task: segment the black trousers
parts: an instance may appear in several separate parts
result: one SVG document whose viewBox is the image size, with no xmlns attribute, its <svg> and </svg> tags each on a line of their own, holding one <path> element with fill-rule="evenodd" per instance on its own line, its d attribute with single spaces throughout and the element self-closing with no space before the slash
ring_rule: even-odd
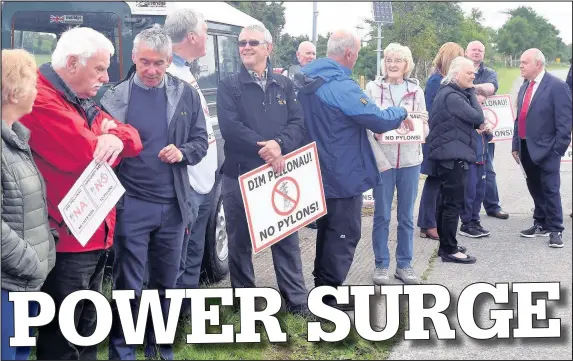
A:
<svg viewBox="0 0 573 361">
<path fill-rule="evenodd" d="M 342 285 L 346 278 L 352 264 L 356 247 L 361 237 L 361 227 L 362 195 L 353 197 L 337 199 L 327 197 L 326 202 L 328 213 L 324 216 L 317 220 L 317 228 L 316 255 L 313 274 L 316 287 L 325 285 L 336 287 Z"/>
<path fill-rule="evenodd" d="M 229 177 L 225 175 L 223 179 L 222 193 L 224 205 L 224 209 L 227 225 L 230 279 L 233 288 L 256 288 L 254 269 L 252 259 L 252 245 L 245 210 L 238 179 Z M 308 294 L 304 279 L 298 233 L 295 232 L 270 247 L 279 291 L 286 303 L 287 311 L 297 311 L 307 307 Z"/>
<path fill-rule="evenodd" d="M 91 290 L 102 293 L 102 286 L 104 270 L 107 259 L 108 251 L 101 250 L 81 253 L 58 253 L 54 269 L 50 273 L 42 288 L 42 292 L 49 294 L 54 300 L 56 308 L 56 317 L 48 324 L 38 328 L 38 334 L 36 354 L 38 360 L 97 360 L 97 345 L 86 347 L 74 345 L 68 342 L 61 332 L 58 321 L 58 316 L 62 302 L 71 293 L 81 290 Z M 97 317 L 95 306 L 89 301 L 80 301 L 74 312 L 74 324 L 80 335 L 86 337 L 91 336 L 96 328 Z M 63 312 L 71 312 L 71 310 L 63 310 Z"/>
<path fill-rule="evenodd" d="M 440 251 L 449 254 L 453 254 L 457 253 L 457 241 L 456 237 L 459 220 L 464 211 L 465 203 L 465 194 L 468 178 L 469 165 L 463 161 L 457 160 L 453 162 L 453 170 L 440 165 L 438 170 L 438 174 L 441 181 L 440 186 L 438 207 L 436 217 L 438 234 L 440 238 Z"/>
<path fill-rule="evenodd" d="M 525 140 L 521 140 L 521 147 L 520 158 L 527 177 L 526 181 L 530 195 L 533 199 L 535 207 L 533 218 L 535 222 L 540 225 L 549 232 L 561 232 L 564 230 L 563 223 L 563 213 L 560 192 L 560 170 L 561 156 L 553 152 L 539 165 L 535 164 L 531 159 L 528 149 L 527 144 Z"/>
</svg>

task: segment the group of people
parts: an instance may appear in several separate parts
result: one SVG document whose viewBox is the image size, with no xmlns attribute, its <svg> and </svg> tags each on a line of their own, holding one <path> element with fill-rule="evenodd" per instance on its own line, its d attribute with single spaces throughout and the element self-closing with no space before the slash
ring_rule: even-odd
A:
<svg viewBox="0 0 573 361">
<path fill-rule="evenodd" d="M 198 287 L 206 218 L 212 200 L 208 195 L 215 181 L 217 153 L 207 105 L 190 68 L 192 62 L 206 54 L 207 24 L 201 15 L 189 8 L 168 14 L 164 24 L 141 31 L 134 39 L 132 58 L 134 65 L 121 82 L 104 93 L 100 106 L 90 99 L 109 81 L 107 70 L 115 50 L 110 39 L 90 28 L 73 28 L 61 34 L 50 62 L 37 67 L 31 54 L 19 49 L 2 51 L 2 359 L 26 359 L 31 349 L 8 346 L 14 331 L 14 314 L 8 291 L 42 291 L 52 296 L 58 312 L 64 298 L 78 290 L 102 291 L 103 272 L 111 245 L 114 249 L 113 290 L 134 290 L 138 297 L 145 286 L 159 290 L 165 317 L 169 306 L 165 289 Z M 462 216 L 461 233 L 470 236 L 486 235 L 478 216 L 493 173 L 490 129 L 486 126 L 480 102 L 497 90 L 496 73 L 483 65 L 483 43 L 471 42 L 466 53 L 455 43 L 444 44 L 435 59 L 435 70 L 423 91 L 416 79 L 409 78 L 414 66 L 411 51 L 401 44 L 390 44 L 384 51 L 381 76 L 368 83 L 365 91 L 350 77 L 362 44 L 356 34 L 343 30 L 334 31 L 328 40 L 326 57 L 317 59 L 313 43 L 302 43 L 297 54 L 300 66 L 283 75 L 274 73 L 269 57 L 273 49 L 273 37 L 263 25 L 246 26 L 239 35 L 240 70 L 220 80 L 217 92 L 217 114 L 221 133 L 225 141 L 222 191 L 229 241 L 229 268 L 232 287 L 256 287 L 248 225 L 238 177 L 266 163 L 277 173 L 285 168 L 284 154 L 316 141 L 328 213 L 316 221 L 316 254 L 313 273 L 315 286 L 341 286 L 346 280 L 361 233 L 362 193 L 374 188 L 375 214 L 372 242 L 375 255 L 374 284 L 386 283 L 390 261 L 388 238 L 392 203 L 396 187 L 398 202 L 397 278 L 406 283 L 419 283 L 412 267 L 414 226 L 413 215 L 420 173 L 428 173 L 418 222 L 424 235 L 440 240 L 439 255 L 446 261 L 467 263 L 476 262 L 456 240 L 458 220 Z M 537 87 L 525 84 L 521 91 L 513 145 L 517 162 L 522 162 L 536 207 L 534 228 L 521 233 L 526 236 L 550 234 L 551 245 L 561 246 L 562 216 L 558 184 L 559 161 L 571 139 L 571 93 L 562 82 L 545 72 L 542 52 L 533 48 L 522 55 L 522 75 Z M 84 247 L 68 229 L 57 206 L 91 161 L 114 167 L 126 192 Z M 270 246 L 278 284 L 287 312 L 310 317 L 297 232 Z M 38 329 L 37 359 L 97 359 L 97 347 L 73 345 L 64 338 L 56 319 Z M 115 303 L 109 346 L 109 359 L 135 359 L 136 346 L 126 344 Z M 419 125 L 427 137 L 425 144 L 383 144 L 381 134 L 400 128 L 412 131 Z M 97 323 L 95 306 L 82 301 L 73 313 L 79 335 L 91 336 Z M 173 359 L 172 345 L 156 345 L 151 320 L 146 331 L 146 356 Z M 487 213 L 504 219 L 495 190 L 491 197 Z M 333 296 L 325 296 L 324 303 L 343 310 L 353 309 L 353 302 L 338 305 Z M 412 111 L 422 115 L 419 124 L 409 115 Z M 30 315 L 38 314 L 38 306 L 30 304 Z M 541 93 L 531 102 L 531 92 Z M 132 301 L 135 316 L 138 300 Z"/>
</svg>

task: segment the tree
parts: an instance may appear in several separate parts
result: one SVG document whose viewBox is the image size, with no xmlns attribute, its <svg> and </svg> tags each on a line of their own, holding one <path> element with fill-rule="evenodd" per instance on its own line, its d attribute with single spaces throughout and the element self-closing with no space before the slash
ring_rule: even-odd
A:
<svg viewBox="0 0 573 361">
<path fill-rule="evenodd" d="M 274 43 L 278 44 L 278 42 L 286 21 L 284 2 L 256 2 L 258 1 L 244 2 L 228 1 L 229 4 L 262 22 L 272 35 Z"/>
</svg>

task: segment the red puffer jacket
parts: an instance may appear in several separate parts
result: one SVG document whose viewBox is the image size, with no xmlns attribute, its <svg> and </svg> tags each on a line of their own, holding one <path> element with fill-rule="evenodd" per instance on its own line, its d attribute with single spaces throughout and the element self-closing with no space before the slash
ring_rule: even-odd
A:
<svg viewBox="0 0 573 361">
<path fill-rule="evenodd" d="M 32 112 L 19 120 L 32 132 L 29 143 L 36 163 L 46 182 L 48 210 L 51 227 L 55 228 L 60 234 L 56 252 L 85 252 L 110 248 L 112 244 L 116 219 L 116 211 L 114 207 L 88 242 L 84 248 L 68 229 L 58 209 L 58 205 L 88 165 L 92 162 L 98 139 L 101 134 L 101 124 L 105 118 L 116 122 L 117 127 L 108 132 L 118 137 L 124 142 L 124 149 L 112 167 L 116 167 L 122 157 L 136 157 L 143 148 L 140 137 L 136 129 L 131 126 L 118 122 L 90 101 L 80 101 L 67 87 L 47 63 L 39 69 L 37 86 L 38 94 Z"/>
</svg>

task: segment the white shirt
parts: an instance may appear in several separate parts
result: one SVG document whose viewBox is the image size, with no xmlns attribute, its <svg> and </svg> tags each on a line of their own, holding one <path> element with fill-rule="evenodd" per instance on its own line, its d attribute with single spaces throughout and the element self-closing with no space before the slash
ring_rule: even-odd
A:
<svg viewBox="0 0 573 361">
<path fill-rule="evenodd" d="M 535 83 L 533 87 L 532 92 L 531 100 L 528 106 L 530 106 L 534 98 L 536 92 L 539 86 L 539 85 L 543 78 L 546 72 L 544 68 L 541 73 L 534 79 Z M 526 90 L 524 94 L 524 98 L 522 100 L 522 104 L 525 99 L 525 95 L 527 92 L 527 87 Z"/>
<path fill-rule="evenodd" d="M 206 122 L 206 127 L 208 135 L 208 148 L 206 156 L 196 165 L 187 167 L 190 184 L 195 191 L 201 194 L 205 194 L 209 193 L 214 185 L 218 162 L 216 141 L 214 131 L 210 119 L 208 106 L 195 78 L 185 64 L 177 64 L 174 56 L 174 60 L 167 70 L 171 74 L 189 83 L 199 93 Z"/>
</svg>

